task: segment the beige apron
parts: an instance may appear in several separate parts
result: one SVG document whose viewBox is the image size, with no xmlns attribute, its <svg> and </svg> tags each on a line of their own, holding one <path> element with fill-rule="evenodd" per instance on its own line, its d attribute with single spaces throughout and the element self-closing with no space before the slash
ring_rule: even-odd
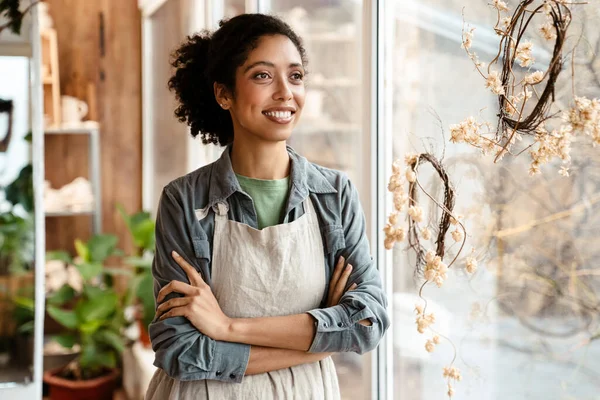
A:
<svg viewBox="0 0 600 400">
<path fill-rule="evenodd" d="M 227 205 L 221 202 L 217 207 L 213 245 L 212 272 L 213 292 L 225 314 L 233 318 L 246 317 L 278 316 L 302 313 L 319 307 L 325 288 L 324 251 L 317 218 L 311 201 L 308 197 L 303 203 L 305 214 L 293 222 L 269 227 L 259 230 L 227 218 Z M 333 360 L 329 357 L 321 361 L 262 374 L 246 376 L 241 383 L 228 383 L 214 380 L 180 381 L 170 378 L 160 368 L 155 374 L 149 387 L 147 399 L 258 400 L 300 400 L 341 399 Z"/>
</svg>

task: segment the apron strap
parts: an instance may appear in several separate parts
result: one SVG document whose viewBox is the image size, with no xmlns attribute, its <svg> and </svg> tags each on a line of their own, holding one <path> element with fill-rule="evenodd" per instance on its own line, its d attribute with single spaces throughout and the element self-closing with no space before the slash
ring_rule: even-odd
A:
<svg viewBox="0 0 600 400">
<path fill-rule="evenodd" d="M 214 213 L 215 211 L 215 218 L 223 219 L 227 219 L 227 215 L 229 208 L 228 204 L 224 202 L 220 202 L 212 206 Z"/>
</svg>

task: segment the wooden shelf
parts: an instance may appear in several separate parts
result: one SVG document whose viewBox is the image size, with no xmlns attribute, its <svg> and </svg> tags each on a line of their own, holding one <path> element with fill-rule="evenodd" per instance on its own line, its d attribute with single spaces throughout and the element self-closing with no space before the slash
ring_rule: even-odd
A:
<svg viewBox="0 0 600 400">
<path fill-rule="evenodd" d="M 47 217 L 59 217 L 80 216 L 89 216 L 94 215 L 96 211 L 94 210 L 90 210 L 92 211 L 80 211 L 76 212 L 70 211 L 50 212 L 46 212 L 45 215 Z"/>
<path fill-rule="evenodd" d="M 92 128 L 84 126 L 78 127 L 72 126 L 74 127 L 52 127 L 44 130 L 44 134 L 57 134 L 55 135 L 64 134 L 91 134 L 95 132 L 98 132 L 99 128 Z"/>
</svg>

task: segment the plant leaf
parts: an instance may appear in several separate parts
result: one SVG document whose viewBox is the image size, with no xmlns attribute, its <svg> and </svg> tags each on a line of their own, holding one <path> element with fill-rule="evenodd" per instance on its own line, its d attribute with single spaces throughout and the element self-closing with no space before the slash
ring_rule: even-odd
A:
<svg viewBox="0 0 600 400">
<path fill-rule="evenodd" d="M 49 251 L 47 252 L 46 253 L 46 261 L 55 260 L 63 261 L 64 262 L 68 264 L 72 264 L 73 260 L 69 253 L 65 251 Z"/>
<path fill-rule="evenodd" d="M 118 303 L 118 297 L 112 290 L 105 290 L 104 295 L 88 299 L 88 301 L 83 301 L 79 302 L 76 308 L 76 312 L 81 321 L 86 322 L 94 321 L 95 320 L 104 321 L 112 314 L 116 311 Z"/>
<path fill-rule="evenodd" d="M 71 329 L 76 329 L 78 322 L 77 314 L 73 311 L 69 311 L 63 310 L 57 307 L 49 305 L 47 308 L 49 315 L 66 328 Z"/>
<path fill-rule="evenodd" d="M 71 334 L 62 334 L 64 335 L 60 335 L 54 336 L 54 340 L 59 343 L 63 347 L 71 349 L 77 342 L 77 339 L 75 335 Z"/>
<path fill-rule="evenodd" d="M 88 247 L 82 240 L 78 239 L 76 239 L 74 243 L 77 255 L 84 261 L 82 262 L 89 262 L 90 260 L 90 256 Z"/>
<path fill-rule="evenodd" d="M 20 325 L 17 329 L 18 334 L 27 335 L 33 333 L 35 325 L 34 322 L 36 322 L 32 320 Z"/>
<path fill-rule="evenodd" d="M 110 330 L 105 329 L 97 331 L 94 336 L 98 341 L 107 345 L 111 347 L 120 353 L 124 350 L 123 338 L 118 334 Z"/>
<path fill-rule="evenodd" d="M 136 267 L 144 268 L 148 268 L 148 269 L 152 267 L 153 260 L 152 258 L 140 257 L 126 257 L 124 260 L 126 264 Z"/>
<path fill-rule="evenodd" d="M 89 335 L 91 335 L 97 332 L 100 328 L 104 322 L 105 321 L 99 320 L 93 320 L 91 321 L 85 322 L 80 325 L 79 324 L 79 329 L 82 334 Z"/>
<path fill-rule="evenodd" d="M 64 284 L 59 290 L 55 292 L 46 299 L 47 304 L 57 306 L 61 306 L 74 298 L 76 293 L 74 289 L 70 285 Z"/>
<path fill-rule="evenodd" d="M 118 239 L 115 235 L 105 234 L 95 235 L 89 240 L 88 244 L 88 248 L 90 256 L 90 261 L 100 263 L 104 262 L 106 258 L 113 254 L 113 252 L 115 249 Z"/>
<path fill-rule="evenodd" d="M 102 263 L 96 263 L 92 262 L 90 263 L 85 262 L 83 263 L 75 265 L 85 282 L 89 282 L 92 278 L 96 277 L 102 273 Z"/>
</svg>

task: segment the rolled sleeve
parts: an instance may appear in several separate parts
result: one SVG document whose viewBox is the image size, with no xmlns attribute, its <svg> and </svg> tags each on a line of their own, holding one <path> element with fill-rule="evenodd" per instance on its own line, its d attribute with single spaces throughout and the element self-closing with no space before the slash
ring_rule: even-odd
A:
<svg viewBox="0 0 600 400">
<path fill-rule="evenodd" d="M 154 365 L 164 370 L 170 377 L 185 381 L 207 379 L 238 383 L 242 381 L 249 361 L 250 346 L 245 344 L 217 341 L 201 333 L 185 317 L 172 317 L 161 321 L 156 319 L 149 325 L 149 333 L 155 355 Z M 167 186 L 163 191 L 158 209 L 156 224 L 156 250 L 152 270 L 154 281 L 154 290 L 155 300 L 160 289 L 173 280 L 177 280 L 190 283 L 182 268 L 177 265 L 170 255 L 174 249 L 196 268 L 207 282 L 210 282 L 208 259 L 196 257 L 192 239 L 202 235 L 201 228 L 195 219 L 194 213 L 184 213 L 186 198 L 172 194 Z M 164 301 L 181 295 L 173 292 Z"/>
<path fill-rule="evenodd" d="M 338 305 L 332 307 L 312 310 L 307 312 L 315 318 L 316 333 L 310 348 L 308 352 L 354 352 L 361 354 L 374 350 L 390 325 L 389 317 L 387 311 L 387 300 L 382 285 L 379 273 L 370 254 L 369 244 L 366 235 L 366 226 L 364 214 L 359 200 L 358 193 L 348 179 L 341 194 L 342 214 L 342 224 L 344 232 L 345 247 L 335 258 L 342 254 L 348 262 L 354 266 L 347 285 L 356 283 L 357 287 L 351 291 L 347 291 L 342 297 Z M 371 326 L 365 326 L 358 322 L 366 319 L 370 320 Z"/>
</svg>

